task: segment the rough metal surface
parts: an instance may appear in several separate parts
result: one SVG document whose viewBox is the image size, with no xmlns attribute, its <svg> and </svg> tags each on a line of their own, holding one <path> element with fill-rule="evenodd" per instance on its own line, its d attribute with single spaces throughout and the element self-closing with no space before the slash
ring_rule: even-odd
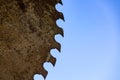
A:
<svg viewBox="0 0 120 80">
<path fill-rule="evenodd" d="M 44 69 L 43 65 L 45 62 L 49 62 L 53 64 L 54 67 L 56 60 L 50 53 L 50 50 L 55 48 L 59 50 L 60 52 L 60 45 L 54 38 L 54 36 L 57 34 L 61 34 L 63 37 L 63 30 L 59 27 L 56 24 L 56 20 L 60 18 L 64 20 L 63 15 L 60 11 L 59 13 L 55 8 L 55 5 L 58 3 L 62 4 L 61 0 L 0 0 L 0 80 L 33 80 L 33 75 L 37 73 L 38 74 L 42 74 L 44 78 L 45 78 L 48 72 Z"/>
</svg>

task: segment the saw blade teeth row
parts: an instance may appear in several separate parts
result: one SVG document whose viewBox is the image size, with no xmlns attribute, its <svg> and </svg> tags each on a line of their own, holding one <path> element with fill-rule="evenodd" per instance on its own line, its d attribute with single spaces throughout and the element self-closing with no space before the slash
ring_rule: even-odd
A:
<svg viewBox="0 0 120 80">
<path fill-rule="evenodd" d="M 56 63 L 56 58 L 51 55 L 50 54 L 50 58 L 48 62 L 50 62 L 54 67 Z"/>
<path fill-rule="evenodd" d="M 59 27 L 56 23 L 56 21 L 59 19 L 63 19 L 61 20 L 65 21 L 64 18 L 63 13 L 62 12 L 58 12 L 54 7 L 54 14 L 52 14 L 53 16 L 52 17 L 54 18 L 52 18 L 54 21 L 55 22 L 53 28 L 54 26 L 53 30 L 54 29 L 53 39 L 52 37 L 50 41 L 52 41 L 50 42 L 54 44 L 51 44 L 51 48 L 49 49 L 57 49 L 60 53 L 61 49 L 61 44 L 54 39 L 56 38 L 54 38 L 56 34 L 59 34 L 64 37 L 64 33 L 63 29 Z M 56 63 L 56 58 L 51 55 L 51 53 L 49 53 L 50 57 L 47 58 L 49 59 L 45 62 L 50 62 L 54 67 Z M 44 78 L 45 79 L 48 73 L 44 68 L 42 65 L 41 74 Z M 61 0 L 56 0 L 56 2 L 54 6 L 59 3 L 62 5 L 63 5 Z M 55 1 L 53 0 L 52 0 L 53 2 Z"/>
</svg>

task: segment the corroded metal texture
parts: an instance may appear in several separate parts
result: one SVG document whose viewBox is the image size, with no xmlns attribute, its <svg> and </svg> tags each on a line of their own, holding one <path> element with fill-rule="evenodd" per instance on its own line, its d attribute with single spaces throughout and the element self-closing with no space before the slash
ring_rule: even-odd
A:
<svg viewBox="0 0 120 80">
<path fill-rule="evenodd" d="M 60 11 L 59 13 L 55 8 L 55 5 L 58 3 L 62 4 L 61 0 L 0 0 L 0 80 L 33 80 L 33 75 L 36 74 L 42 74 L 44 78 L 45 78 L 48 72 L 44 69 L 43 65 L 45 62 L 49 62 L 53 64 L 54 67 L 56 60 L 57 59 L 52 56 L 49 50 L 57 48 L 56 49 L 59 51 L 61 46 L 60 45 L 54 38 L 54 36 L 57 34 L 61 34 L 63 37 L 63 32 L 62 28 L 58 27 L 56 23 L 56 20 L 60 18 L 64 20 L 63 15 Z"/>
</svg>

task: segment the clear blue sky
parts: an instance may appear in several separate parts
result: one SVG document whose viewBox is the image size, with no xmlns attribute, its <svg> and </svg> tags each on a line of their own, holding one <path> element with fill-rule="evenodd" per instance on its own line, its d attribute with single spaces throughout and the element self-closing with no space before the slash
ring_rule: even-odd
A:
<svg viewBox="0 0 120 80">
<path fill-rule="evenodd" d="M 63 28 L 64 30 L 65 37 L 63 38 L 59 35 L 55 36 L 56 40 L 62 44 L 62 50 L 60 54 L 57 50 L 52 50 L 51 52 L 57 59 L 56 66 L 54 67 L 49 63 L 45 63 L 45 67 L 48 71 L 49 72 L 47 77 L 46 80 L 120 80 L 120 0 L 62 0 L 64 5 L 63 6 L 59 5 L 55 6 L 58 10 L 63 12 L 65 17 L 65 23 L 61 20 L 57 21 L 57 24 Z M 41 76 L 35 75 L 34 80 L 44 80 Z"/>
</svg>

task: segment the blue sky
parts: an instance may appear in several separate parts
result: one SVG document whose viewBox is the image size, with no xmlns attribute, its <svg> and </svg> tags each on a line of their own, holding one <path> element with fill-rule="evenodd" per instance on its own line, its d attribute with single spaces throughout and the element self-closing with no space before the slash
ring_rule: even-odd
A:
<svg viewBox="0 0 120 80">
<path fill-rule="evenodd" d="M 65 37 L 63 38 L 59 35 L 55 36 L 55 39 L 59 42 L 60 42 L 62 46 L 61 50 L 62 50 L 60 54 L 57 50 L 51 50 L 52 55 L 58 58 L 57 59 L 56 65 L 54 68 L 50 63 L 46 63 L 44 64 L 46 71 L 47 69 L 49 73 L 46 79 L 47 80 L 120 80 L 120 4 L 120 0 L 62 0 L 64 5 L 62 6 L 58 4 L 56 7 L 59 11 L 63 12 L 65 17 L 65 22 L 61 21 L 63 20 L 59 20 L 58 19 L 57 24 L 64 29 L 64 31 Z M 35 75 L 33 80 L 45 80 L 39 75 Z"/>
</svg>

